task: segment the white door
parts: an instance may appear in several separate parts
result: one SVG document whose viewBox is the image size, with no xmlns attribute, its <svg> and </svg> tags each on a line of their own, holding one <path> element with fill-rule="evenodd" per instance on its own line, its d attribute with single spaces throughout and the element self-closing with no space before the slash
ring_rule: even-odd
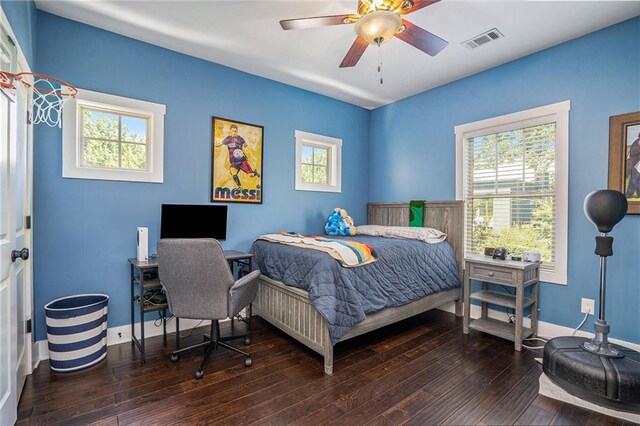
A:
<svg viewBox="0 0 640 426">
<path fill-rule="evenodd" d="M 11 255 L 17 244 L 14 222 L 16 217 L 12 212 L 14 203 L 12 187 L 12 178 L 15 174 L 16 159 L 16 105 L 15 98 L 7 91 L 0 89 L 0 424 L 13 424 L 17 416 L 17 323 L 16 319 L 17 311 L 16 265 L 11 260 Z"/>
<path fill-rule="evenodd" d="M 27 93 L 23 85 L 18 85 L 16 104 L 16 164 L 15 173 L 11 175 L 12 179 L 10 187 L 13 199 L 12 212 L 16 238 L 14 246 L 16 250 L 28 249 L 30 259 L 31 242 L 25 224 L 30 205 L 28 173 L 30 169 L 28 165 L 28 153 L 30 145 L 31 125 L 27 125 Z M 19 401 L 27 375 L 31 373 L 31 332 L 27 333 L 27 321 L 31 316 L 32 307 L 31 290 L 31 262 L 18 257 L 14 263 L 14 272 L 16 283 L 16 301 L 17 365 L 17 397 Z M 27 252 L 22 255 L 26 257 Z"/>
<path fill-rule="evenodd" d="M 13 424 L 17 416 L 17 406 L 27 374 L 31 374 L 31 333 L 27 333 L 26 320 L 31 317 L 31 262 L 28 261 L 31 236 L 25 226 L 25 219 L 30 209 L 30 166 L 31 126 L 27 124 L 27 93 L 23 85 L 16 83 L 17 90 L 8 90 L 0 89 L 0 425 Z M 2 34 L 2 38 L 6 41 L 6 34 Z M 26 67 L 23 63 L 21 69 Z"/>
</svg>

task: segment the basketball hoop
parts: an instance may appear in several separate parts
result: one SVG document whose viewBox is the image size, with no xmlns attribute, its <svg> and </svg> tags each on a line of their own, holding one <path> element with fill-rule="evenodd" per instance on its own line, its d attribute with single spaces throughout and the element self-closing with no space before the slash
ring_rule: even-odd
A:
<svg viewBox="0 0 640 426">
<path fill-rule="evenodd" d="M 17 73 L 0 72 L 0 88 L 15 90 L 13 80 L 21 82 L 28 89 L 32 90 L 34 107 L 32 120 L 33 124 L 44 123 L 52 127 L 57 127 L 61 128 L 62 114 L 62 109 L 65 102 L 72 98 L 75 98 L 78 92 L 77 88 L 59 79 L 38 73 L 25 72 Z"/>
</svg>

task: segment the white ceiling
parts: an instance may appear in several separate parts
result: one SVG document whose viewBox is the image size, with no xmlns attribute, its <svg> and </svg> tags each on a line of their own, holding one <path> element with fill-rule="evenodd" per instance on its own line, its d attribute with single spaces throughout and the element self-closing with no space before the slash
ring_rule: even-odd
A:
<svg viewBox="0 0 640 426">
<path fill-rule="evenodd" d="M 499 65 L 636 16 L 640 14 L 640 1 L 467 1 L 445 0 L 407 15 L 406 19 L 448 41 L 450 45 L 434 58 L 396 38 L 382 47 L 384 85 L 380 85 L 377 72 L 378 54 L 376 47 L 370 45 L 356 67 L 339 69 L 338 65 L 355 39 L 354 24 L 299 30 L 283 31 L 278 23 L 282 19 L 351 13 L 355 12 L 357 0 L 287 1 L 260 0 L 256 1 L 222 0 L 194 1 L 166 0 L 159 1 L 84 0 L 35 0 L 38 9 L 143 41 L 315 92 L 371 109 Z M 471 50 L 460 43 L 495 27 L 506 37 Z"/>
</svg>

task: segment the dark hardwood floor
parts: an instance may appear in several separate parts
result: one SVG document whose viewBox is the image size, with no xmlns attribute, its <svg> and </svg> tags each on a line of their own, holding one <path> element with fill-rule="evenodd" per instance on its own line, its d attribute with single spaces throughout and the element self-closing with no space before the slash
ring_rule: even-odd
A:
<svg viewBox="0 0 640 426">
<path fill-rule="evenodd" d="M 89 369 L 68 374 L 53 373 L 46 361 L 28 378 L 19 405 L 19 424 L 213 424 L 319 425 L 332 423 L 344 425 L 509 424 L 626 424 L 619 420 L 585 410 L 538 395 L 538 378 L 542 370 L 530 351 L 514 352 L 512 343 L 476 332 L 464 337 L 460 320 L 448 313 L 435 310 L 338 345 L 335 351 L 334 376 L 324 376 L 322 358 L 258 318 L 254 320 L 253 342 L 247 349 L 252 353 L 253 367 L 246 368 L 240 355 L 221 348 L 210 359 L 203 380 L 195 380 L 193 375 L 203 351 L 182 355 L 179 363 L 170 363 L 169 356 L 174 342 L 171 334 L 165 347 L 161 337 L 147 339 L 147 363 L 141 366 L 139 352 L 128 343 L 109 347 L 106 360 Z M 183 340 L 184 344 L 199 342 L 207 327 L 202 327 Z"/>
</svg>

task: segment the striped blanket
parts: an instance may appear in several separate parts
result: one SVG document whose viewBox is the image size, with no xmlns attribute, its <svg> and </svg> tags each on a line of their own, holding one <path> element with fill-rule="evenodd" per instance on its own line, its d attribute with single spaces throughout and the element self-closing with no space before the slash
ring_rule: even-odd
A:
<svg viewBox="0 0 640 426">
<path fill-rule="evenodd" d="M 344 267 L 355 267 L 365 265 L 376 261 L 377 260 L 373 255 L 372 249 L 369 245 L 353 241 L 336 239 L 330 239 L 320 236 L 305 236 L 298 233 L 280 231 L 274 234 L 260 235 L 258 239 L 289 245 L 317 250 L 325 252 L 335 259 Z"/>
</svg>

